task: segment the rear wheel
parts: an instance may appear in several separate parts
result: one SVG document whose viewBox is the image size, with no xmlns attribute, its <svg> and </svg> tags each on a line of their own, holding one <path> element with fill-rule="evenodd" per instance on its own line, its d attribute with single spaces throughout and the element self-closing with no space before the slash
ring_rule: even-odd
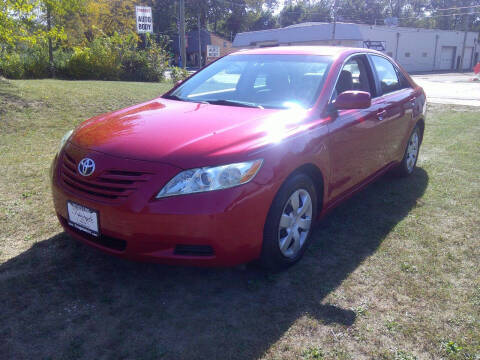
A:
<svg viewBox="0 0 480 360">
<path fill-rule="evenodd" d="M 311 178 L 304 174 L 299 173 L 293 176 L 284 183 L 275 198 L 268 214 L 264 230 L 264 236 L 261 256 L 260 261 L 263 266 L 270 269 L 277 270 L 287 267 L 297 262 L 303 255 L 309 243 L 314 219 L 316 218 L 317 200 L 317 196 L 315 186 Z"/>
<path fill-rule="evenodd" d="M 412 132 L 408 141 L 406 149 L 402 161 L 396 169 L 395 173 L 400 176 L 404 177 L 408 176 L 413 172 L 417 162 L 419 153 L 421 134 L 419 126 L 417 125 Z"/>
</svg>

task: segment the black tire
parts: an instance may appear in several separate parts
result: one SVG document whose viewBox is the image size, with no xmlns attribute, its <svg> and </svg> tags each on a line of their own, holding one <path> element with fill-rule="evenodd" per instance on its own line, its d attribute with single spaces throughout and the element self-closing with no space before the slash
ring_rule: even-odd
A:
<svg viewBox="0 0 480 360">
<path fill-rule="evenodd" d="M 405 149 L 404 156 L 400 164 L 394 169 L 393 173 L 397 176 L 402 177 L 406 177 L 411 175 L 415 169 L 419 154 L 422 136 L 420 127 L 417 124 L 411 133 Z M 415 135 L 417 136 L 418 142 L 416 155 L 412 165 L 409 166 L 409 153 L 408 155 L 409 146 L 414 140 Z"/>
<path fill-rule="evenodd" d="M 317 195 L 315 185 L 310 177 L 302 173 L 298 173 L 287 179 L 278 192 L 271 206 L 265 223 L 262 250 L 260 258 L 260 265 L 265 268 L 271 270 L 276 271 L 284 269 L 294 264 L 300 260 L 308 247 L 311 240 L 311 234 L 317 214 Z M 297 190 L 306 190 L 310 196 L 312 209 L 311 223 L 302 246 L 296 255 L 292 257 L 285 256 L 280 249 L 279 241 L 280 225 L 280 220 L 284 210 L 290 198 Z"/>
</svg>

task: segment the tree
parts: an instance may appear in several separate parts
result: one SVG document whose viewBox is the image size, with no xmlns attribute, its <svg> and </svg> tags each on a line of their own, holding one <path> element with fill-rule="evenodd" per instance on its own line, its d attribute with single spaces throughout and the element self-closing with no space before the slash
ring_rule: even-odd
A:
<svg viewBox="0 0 480 360">
<path fill-rule="evenodd" d="M 430 0 L 428 3 L 427 8 L 431 13 L 432 27 L 434 27 L 446 30 L 463 30 L 464 26 L 464 21 L 467 21 L 466 16 L 459 16 L 454 14 L 461 14 L 468 13 L 469 8 L 459 9 L 454 9 L 458 7 L 464 7 L 472 5 L 480 5 L 480 1 L 458 0 Z M 469 28 L 473 30 L 475 29 L 475 24 L 479 23 L 478 15 L 470 17 L 469 24 Z M 451 9 L 449 10 L 435 10 L 437 9 Z"/>
<path fill-rule="evenodd" d="M 112 36 L 115 34 L 123 34 L 127 35 L 136 32 L 135 6 L 137 2 L 133 0 L 82 0 L 85 2 L 83 8 L 77 8 L 75 12 L 70 11 L 63 16 L 61 24 L 63 25 L 68 36 L 66 40 L 69 46 L 80 45 L 85 42 L 90 42 L 99 36 Z M 154 28 L 155 33 L 161 31 L 158 26 L 161 22 L 156 20 L 156 1 L 148 2 L 147 0 L 146 5 L 153 6 Z"/>
<path fill-rule="evenodd" d="M 45 41 L 48 43 L 49 63 L 50 69 L 53 75 L 53 42 L 65 38 L 62 23 L 63 18 L 67 13 L 78 11 L 84 4 L 85 0 L 2 0 L 0 5 L 0 43 L 12 46 L 19 42 L 37 43 L 41 43 Z"/>
<path fill-rule="evenodd" d="M 263 15 L 263 20 L 268 20 L 269 24 L 273 24 L 273 14 L 271 19 L 267 19 L 268 15 L 264 14 L 262 15 L 262 12 L 270 12 L 277 5 L 277 0 L 272 0 L 268 1 L 262 0 L 236 0 L 233 2 L 228 2 L 229 5 L 224 14 L 224 18 L 220 20 L 219 32 L 225 37 L 231 39 L 239 32 L 248 31 L 257 26 L 261 26 L 261 20 L 257 23 L 258 18 Z"/>
<path fill-rule="evenodd" d="M 270 29 L 277 27 L 277 20 L 275 16 L 274 16 L 272 12 L 267 10 L 268 11 L 263 11 L 259 13 L 249 27 L 249 30 L 252 31 Z"/>
<path fill-rule="evenodd" d="M 64 18 L 68 13 L 72 13 L 78 11 L 83 8 L 85 4 L 85 0 L 38 0 L 34 2 L 36 11 L 37 9 L 40 14 L 39 19 L 41 25 L 46 24 L 46 28 L 44 29 L 40 26 L 36 35 L 39 39 L 46 38 L 48 43 L 49 66 L 51 75 L 54 75 L 53 43 L 53 41 L 64 39 L 65 37 L 64 29 L 62 24 Z"/>
<path fill-rule="evenodd" d="M 155 33 L 160 33 L 164 34 L 173 35 L 178 31 L 177 26 L 177 2 L 170 0 L 151 0 L 146 4 L 152 6 L 153 24 Z"/>
<path fill-rule="evenodd" d="M 337 19 L 340 19 L 346 22 L 364 23 L 371 24 L 375 24 L 376 19 L 383 19 L 383 10 L 384 6 L 381 2 L 373 0 L 346 0 L 342 1 L 337 1 Z"/>
<path fill-rule="evenodd" d="M 137 2 L 133 0 L 92 0 L 92 2 L 97 2 L 103 5 L 107 10 L 106 12 L 102 12 L 98 19 L 100 23 L 96 25 L 101 28 L 104 33 L 108 35 L 112 35 L 115 33 L 126 34 L 135 31 L 136 22 L 135 13 L 135 5 Z"/>
<path fill-rule="evenodd" d="M 233 38 L 236 33 L 242 32 L 247 30 L 247 13 L 246 8 L 242 7 L 237 7 L 239 8 L 232 9 L 230 15 L 225 19 L 224 26 L 224 32 L 228 38 Z"/>
<path fill-rule="evenodd" d="M 306 12 L 306 7 L 304 3 L 298 3 L 294 5 L 288 5 L 284 7 L 280 13 L 279 18 L 279 22 L 282 28 L 291 25 L 303 22 L 305 19 L 307 11 Z"/>
<path fill-rule="evenodd" d="M 320 0 L 307 7 L 307 12 L 304 19 L 305 21 L 318 22 L 330 22 L 332 19 L 332 4 L 333 6 L 332 0 Z"/>
<path fill-rule="evenodd" d="M 3 48 L 7 46 L 13 46 L 18 41 L 28 41 L 32 40 L 28 32 L 28 28 L 27 24 L 34 18 L 33 12 L 35 4 L 27 0 L 0 0 L 0 44 Z"/>
</svg>

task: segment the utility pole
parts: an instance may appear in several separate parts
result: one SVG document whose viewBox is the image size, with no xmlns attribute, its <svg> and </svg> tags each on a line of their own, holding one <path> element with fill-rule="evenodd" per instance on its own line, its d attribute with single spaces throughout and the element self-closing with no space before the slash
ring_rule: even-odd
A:
<svg viewBox="0 0 480 360">
<path fill-rule="evenodd" d="M 199 14 L 197 18 L 198 30 L 198 48 L 199 66 L 199 70 L 202 66 L 202 57 L 201 40 L 201 29 L 200 20 L 200 16 Z"/>
<path fill-rule="evenodd" d="M 186 57 L 185 36 L 185 0 L 179 0 L 179 7 L 180 29 L 180 52 L 182 67 L 186 69 Z"/>
<path fill-rule="evenodd" d="M 460 62 L 460 72 L 464 71 L 463 70 L 463 66 L 465 54 L 466 46 L 468 31 L 469 14 L 467 14 L 464 17 L 464 37 L 462 51 Z M 470 7 L 468 10 L 469 13 L 472 11 Z"/>
</svg>

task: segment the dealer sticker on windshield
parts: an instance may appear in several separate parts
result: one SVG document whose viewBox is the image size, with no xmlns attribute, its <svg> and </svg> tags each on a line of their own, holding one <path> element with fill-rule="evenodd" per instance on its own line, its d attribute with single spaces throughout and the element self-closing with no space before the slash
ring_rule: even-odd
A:
<svg viewBox="0 0 480 360">
<path fill-rule="evenodd" d="M 68 224 L 73 227 L 94 236 L 99 236 L 98 217 L 97 211 L 88 208 L 78 204 L 71 202 L 67 202 L 68 218 Z"/>
</svg>

